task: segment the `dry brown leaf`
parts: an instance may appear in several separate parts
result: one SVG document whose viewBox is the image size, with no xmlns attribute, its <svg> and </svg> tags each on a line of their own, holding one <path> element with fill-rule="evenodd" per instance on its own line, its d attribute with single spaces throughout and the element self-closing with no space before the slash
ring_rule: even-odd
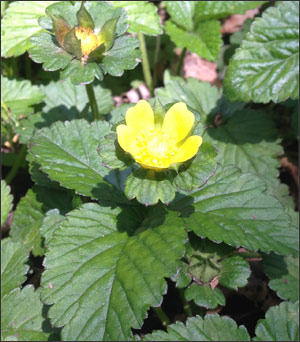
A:
<svg viewBox="0 0 300 342">
<path fill-rule="evenodd" d="M 184 76 L 185 78 L 192 77 L 196 78 L 201 81 L 214 82 L 215 82 L 218 76 L 217 71 L 217 64 L 206 60 L 199 57 L 197 54 L 193 53 L 189 53 L 184 57 L 183 68 Z"/>
<path fill-rule="evenodd" d="M 235 14 L 226 19 L 222 27 L 221 32 L 223 34 L 229 33 L 230 34 L 240 30 L 242 27 L 245 20 L 249 18 L 252 19 L 255 15 L 259 13 L 259 9 L 250 9 L 252 10 L 247 10 L 244 15 L 239 14 Z"/>
</svg>

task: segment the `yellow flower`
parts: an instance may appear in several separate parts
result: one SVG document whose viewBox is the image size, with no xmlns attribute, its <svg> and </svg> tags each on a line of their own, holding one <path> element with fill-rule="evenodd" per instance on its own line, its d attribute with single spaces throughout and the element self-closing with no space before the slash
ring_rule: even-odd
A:
<svg viewBox="0 0 300 342">
<path fill-rule="evenodd" d="M 155 123 L 153 110 L 147 101 L 141 100 L 133 107 L 128 110 L 125 117 L 126 125 L 119 125 L 117 128 L 118 141 L 123 150 L 131 154 L 135 161 L 139 163 L 142 167 L 159 171 L 169 168 L 172 164 L 184 162 L 195 156 L 202 142 L 202 137 L 197 135 L 191 136 L 186 139 L 192 128 L 195 119 L 193 113 L 187 109 L 186 104 L 180 102 L 173 105 L 167 112 L 162 123 Z"/>
<path fill-rule="evenodd" d="M 82 54 L 83 56 L 87 56 L 93 51 L 100 45 L 104 42 L 95 34 L 91 28 L 81 27 L 76 27 L 75 30 L 75 34 L 77 38 L 81 41 L 81 46 Z"/>
</svg>

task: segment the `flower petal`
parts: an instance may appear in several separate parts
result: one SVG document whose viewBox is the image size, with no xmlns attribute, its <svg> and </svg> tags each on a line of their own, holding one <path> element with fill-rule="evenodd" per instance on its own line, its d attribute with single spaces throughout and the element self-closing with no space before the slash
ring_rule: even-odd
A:
<svg viewBox="0 0 300 342">
<path fill-rule="evenodd" d="M 195 156 L 198 151 L 199 148 L 202 143 L 202 137 L 197 135 L 196 135 L 189 137 L 179 148 L 177 153 L 174 158 L 172 162 L 174 163 L 183 162 L 188 160 Z"/>
<path fill-rule="evenodd" d="M 134 130 L 130 127 L 125 125 L 120 125 L 116 127 L 118 142 L 122 149 L 129 153 L 134 154 L 135 153 L 137 149 L 136 142 L 136 134 Z"/>
<path fill-rule="evenodd" d="M 163 131 L 178 142 L 186 137 L 190 131 L 194 123 L 195 118 L 193 113 L 187 109 L 186 103 L 180 102 L 175 104 L 169 109 L 165 115 L 163 123 Z"/>
<path fill-rule="evenodd" d="M 154 114 L 152 108 L 148 102 L 144 100 L 140 100 L 135 106 L 127 110 L 125 118 L 126 122 L 126 124 L 136 131 L 139 131 L 143 129 L 149 129 L 149 130 L 154 128 Z"/>
</svg>

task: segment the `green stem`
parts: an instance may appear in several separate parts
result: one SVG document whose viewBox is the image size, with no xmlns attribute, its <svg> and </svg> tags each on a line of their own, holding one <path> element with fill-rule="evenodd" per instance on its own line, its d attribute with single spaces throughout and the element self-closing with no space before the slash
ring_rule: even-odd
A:
<svg viewBox="0 0 300 342">
<path fill-rule="evenodd" d="M 184 292 L 185 290 L 183 287 L 182 289 L 178 289 L 179 293 L 183 306 L 185 312 L 187 316 L 188 317 L 192 317 L 193 315 L 193 313 L 190 305 L 186 300 L 184 296 Z"/>
<path fill-rule="evenodd" d="M 156 41 L 155 51 L 154 56 L 154 61 L 153 78 L 153 88 L 155 88 L 157 81 L 157 77 L 156 66 L 158 59 L 160 47 L 161 36 L 157 36 Z"/>
<path fill-rule="evenodd" d="M 92 83 L 86 85 L 86 89 L 89 100 L 89 101 L 94 118 L 94 120 L 99 120 L 100 118 L 100 117 L 97 104 L 93 87 Z"/>
<path fill-rule="evenodd" d="M 169 325 L 170 323 L 171 325 L 171 322 L 167 315 L 165 313 L 162 309 L 161 307 L 153 307 L 153 310 L 161 321 L 163 326 L 165 327 Z"/>
<path fill-rule="evenodd" d="M 9 184 L 10 184 L 16 175 L 20 167 L 25 159 L 27 149 L 27 145 L 23 145 L 15 160 L 15 161 L 9 173 L 6 178 L 6 183 Z"/>
<path fill-rule="evenodd" d="M 140 47 L 142 55 L 142 65 L 144 77 L 146 84 L 148 88 L 152 95 L 153 95 L 153 85 L 149 62 L 148 58 L 147 49 L 144 36 L 142 32 L 138 33 L 138 37 L 140 42 Z"/>
<path fill-rule="evenodd" d="M 185 54 L 187 50 L 185 47 L 184 49 L 182 49 L 179 59 L 176 70 L 176 75 L 180 76 L 182 68 L 183 61 L 185 56 Z"/>
</svg>

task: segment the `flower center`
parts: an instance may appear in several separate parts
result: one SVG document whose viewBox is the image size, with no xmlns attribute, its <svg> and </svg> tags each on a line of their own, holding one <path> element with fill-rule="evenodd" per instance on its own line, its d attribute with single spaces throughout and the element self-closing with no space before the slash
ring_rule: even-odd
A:
<svg viewBox="0 0 300 342">
<path fill-rule="evenodd" d="M 100 45 L 104 42 L 94 33 L 92 29 L 88 28 L 80 27 L 76 27 L 75 30 L 75 34 L 77 38 L 81 41 L 81 47 L 83 57 L 88 55 Z"/>
<path fill-rule="evenodd" d="M 176 153 L 178 149 L 175 140 L 170 138 L 169 136 L 160 129 L 153 129 L 149 131 L 142 131 L 136 138 L 137 142 L 138 152 L 135 157 L 136 161 L 142 164 L 146 167 L 153 168 L 163 168 L 169 166 Z"/>
</svg>

